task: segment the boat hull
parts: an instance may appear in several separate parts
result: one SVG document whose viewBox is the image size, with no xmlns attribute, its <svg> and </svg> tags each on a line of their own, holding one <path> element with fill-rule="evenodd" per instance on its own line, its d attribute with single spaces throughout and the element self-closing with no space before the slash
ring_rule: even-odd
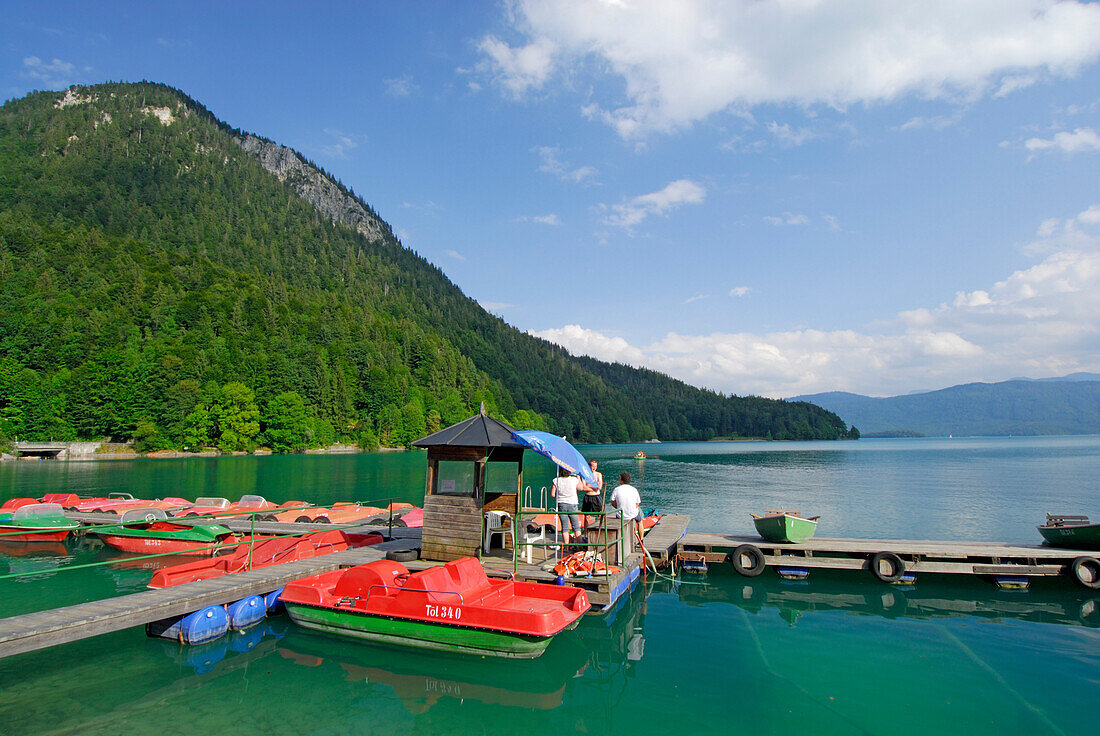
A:
<svg viewBox="0 0 1100 736">
<path fill-rule="evenodd" d="M 533 659 L 539 657 L 545 650 L 554 636 L 535 636 L 386 617 L 359 612 L 340 611 L 291 603 L 284 600 L 288 614 L 295 623 L 305 628 L 382 643 L 440 651 L 519 659 Z"/>
<path fill-rule="evenodd" d="M 8 527 L 0 526 L 0 537 L 0 541 L 11 542 L 51 542 L 55 543 L 62 541 L 73 531 L 69 528 L 58 530 L 47 527 L 34 533 L 18 534 L 11 533 L 23 531 L 31 532 L 34 528 L 22 527 Z"/>
<path fill-rule="evenodd" d="M 1100 524 L 1085 524 L 1087 525 L 1045 526 L 1036 527 L 1040 533 L 1049 545 L 1066 548 L 1086 550 L 1100 550 Z"/>
<path fill-rule="evenodd" d="M 785 543 L 799 543 L 810 539 L 816 531 L 817 522 L 799 517 L 784 514 L 775 516 L 753 517 L 758 534 L 767 541 Z"/>
<path fill-rule="evenodd" d="M 202 541 L 111 535 L 100 534 L 100 538 L 107 545 L 124 552 L 144 554 L 173 553 L 194 556 L 209 556 L 216 550 L 210 549 L 217 541 Z"/>
</svg>

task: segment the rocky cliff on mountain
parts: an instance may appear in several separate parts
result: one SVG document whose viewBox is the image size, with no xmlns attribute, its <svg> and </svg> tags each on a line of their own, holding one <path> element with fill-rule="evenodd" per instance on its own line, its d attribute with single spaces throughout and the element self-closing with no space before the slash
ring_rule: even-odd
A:
<svg viewBox="0 0 1100 736">
<path fill-rule="evenodd" d="M 242 134 L 234 137 L 235 142 L 247 153 L 255 157 L 265 169 L 293 187 L 297 194 L 335 222 L 351 227 L 370 240 L 376 240 L 391 233 L 389 227 L 373 212 L 366 207 L 353 195 L 291 149 L 251 134 Z"/>
</svg>

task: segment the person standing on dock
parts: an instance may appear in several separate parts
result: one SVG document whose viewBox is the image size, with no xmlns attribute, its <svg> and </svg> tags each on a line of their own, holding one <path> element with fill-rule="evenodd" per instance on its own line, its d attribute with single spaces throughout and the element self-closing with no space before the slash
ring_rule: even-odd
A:
<svg viewBox="0 0 1100 736">
<path fill-rule="evenodd" d="M 619 477 L 620 484 L 612 493 L 610 500 L 611 505 L 618 509 L 620 515 L 624 520 L 641 523 L 644 517 L 641 508 L 641 502 L 639 490 L 631 485 L 631 475 L 624 470 Z"/>
<path fill-rule="evenodd" d="M 550 494 L 557 499 L 557 511 L 567 513 L 569 532 L 564 534 L 566 542 L 573 541 L 573 535 L 580 535 L 582 528 L 582 523 L 578 512 L 580 508 L 578 497 L 578 491 L 587 491 L 592 488 L 577 476 L 559 467 L 559 476 L 552 482 Z"/>
<path fill-rule="evenodd" d="M 589 460 L 589 465 L 596 480 L 595 486 L 589 486 L 582 501 L 581 508 L 583 514 L 603 512 L 603 499 L 602 495 L 604 483 L 602 474 L 597 469 L 598 465 L 596 460 Z"/>
</svg>

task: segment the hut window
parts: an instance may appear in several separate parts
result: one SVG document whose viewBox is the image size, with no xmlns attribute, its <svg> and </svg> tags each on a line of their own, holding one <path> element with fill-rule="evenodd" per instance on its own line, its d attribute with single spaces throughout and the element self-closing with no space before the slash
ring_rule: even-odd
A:
<svg viewBox="0 0 1100 736">
<path fill-rule="evenodd" d="M 435 494 L 444 495 L 471 496 L 474 494 L 474 464 L 469 461 L 439 461 L 438 466 L 438 479 Z"/>
</svg>

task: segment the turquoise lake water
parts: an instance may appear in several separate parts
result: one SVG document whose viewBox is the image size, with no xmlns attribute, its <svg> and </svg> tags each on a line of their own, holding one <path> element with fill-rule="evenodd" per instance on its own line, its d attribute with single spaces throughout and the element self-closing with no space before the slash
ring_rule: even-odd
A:
<svg viewBox="0 0 1100 736">
<path fill-rule="evenodd" d="M 999 591 L 984 581 L 927 574 L 909 589 L 881 584 L 865 574 L 814 572 L 806 583 L 781 581 L 770 572 L 750 580 L 716 564 L 707 576 L 649 580 L 607 616 L 587 616 L 576 630 L 560 635 L 541 659 L 521 663 L 423 654 L 329 638 L 297 629 L 281 616 L 251 631 L 196 648 L 147 638 L 139 628 L 0 661 L 0 734 L 155 733 L 258 732 L 268 734 L 694 733 L 759 734 L 1088 734 L 1096 731 L 1094 709 L 1100 695 L 1100 591 L 1088 591 L 1064 579 L 1039 580 L 1028 591 Z M 872 440 L 835 443 L 675 443 L 643 446 L 652 457 L 641 464 L 630 458 L 638 445 L 585 447 L 610 481 L 623 469 L 634 474 L 645 504 L 693 516 L 691 529 L 752 533 L 750 512 L 781 505 L 822 517 L 818 536 L 1035 542 L 1045 512 L 1100 514 L 1100 437 Z M 263 494 L 270 500 L 422 500 L 424 455 L 403 454 L 0 464 L 0 499 L 68 490 L 91 496 L 122 489 L 141 496 Z M 0 617 L 142 590 L 154 561 L 67 572 L 64 565 L 123 557 L 83 541 L 52 548 L 7 545 L 0 549 L 0 573 L 36 571 L 32 576 L 0 581 Z M 528 459 L 524 481 L 537 491 L 551 478 L 548 464 Z"/>
</svg>

